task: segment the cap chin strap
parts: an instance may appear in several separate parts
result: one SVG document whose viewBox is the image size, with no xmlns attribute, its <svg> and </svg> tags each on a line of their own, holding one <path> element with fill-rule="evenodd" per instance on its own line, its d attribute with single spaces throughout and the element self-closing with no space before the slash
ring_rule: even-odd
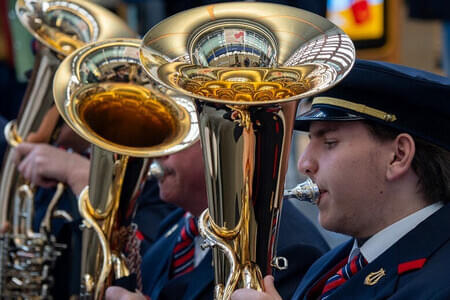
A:
<svg viewBox="0 0 450 300">
<path fill-rule="evenodd" d="M 364 105 L 337 98 L 329 97 L 315 97 L 312 103 L 312 106 L 319 104 L 324 104 L 343 108 L 373 117 L 380 119 L 386 122 L 393 122 L 397 120 L 397 118 L 394 114 L 390 114 L 380 110 Z"/>
</svg>

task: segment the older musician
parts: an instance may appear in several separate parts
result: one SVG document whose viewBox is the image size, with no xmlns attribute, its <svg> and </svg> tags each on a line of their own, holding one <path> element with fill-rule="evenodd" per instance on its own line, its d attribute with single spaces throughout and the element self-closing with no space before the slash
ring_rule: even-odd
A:
<svg viewBox="0 0 450 300">
<path fill-rule="evenodd" d="M 327 229 L 353 236 L 354 238 L 326 254 L 311 267 L 291 299 L 450 299 L 450 273 L 448 269 L 450 262 L 450 137 L 450 81 L 440 76 L 392 64 L 366 61 L 357 61 L 349 76 L 335 88 L 313 99 L 311 110 L 299 116 L 296 122 L 296 130 L 309 130 L 310 142 L 298 162 L 298 169 L 317 183 L 322 193 L 318 202 L 320 224 Z M 237 290 L 231 299 L 281 299 L 274 287 L 272 278 L 265 277 L 266 293 L 245 289 Z"/>
<path fill-rule="evenodd" d="M 152 299 L 213 299 L 213 269 L 211 265 L 212 256 L 210 250 L 203 250 L 199 247 L 202 240 L 197 234 L 196 218 L 207 206 L 206 192 L 202 157 L 200 144 L 198 143 L 180 152 L 159 160 L 165 172 L 164 177 L 159 181 L 160 195 L 162 200 L 176 204 L 181 208 L 175 211 L 164 220 L 160 227 L 160 238 L 148 249 L 143 257 L 142 271 L 143 293 Z M 299 278 L 298 275 L 303 273 L 308 267 L 327 247 L 323 239 L 313 225 L 287 200 L 283 212 L 279 242 L 279 254 L 288 258 L 289 262 L 289 270 L 276 273 L 276 285 L 284 296 L 290 297 Z M 106 299 L 145 299 L 143 295 L 136 294 L 119 287 L 109 287 L 106 293 Z M 301 244 L 294 244 L 293 236 L 297 236 Z"/>
<path fill-rule="evenodd" d="M 193 264 L 180 272 L 174 272 L 175 267 L 171 264 L 173 248 L 183 226 L 191 216 L 198 216 L 207 206 L 203 166 L 200 144 L 199 143 L 181 152 L 159 160 L 166 174 L 159 182 L 159 195 L 165 202 L 177 205 L 178 209 L 170 210 L 164 206 L 165 216 L 158 212 L 160 226 L 156 232 L 154 217 L 155 204 L 148 208 L 144 215 L 138 212 L 140 231 L 147 241 L 149 231 L 154 230 L 157 237 L 149 243 L 144 243 L 148 248 L 143 257 L 142 270 L 144 293 L 154 298 L 178 299 L 184 297 L 188 299 L 211 299 L 213 291 L 213 270 L 211 266 L 211 252 L 202 251 L 199 246 L 201 239 L 197 236 Z M 89 170 L 89 160 L 85 157 L 70 151 L 43 144 L 23 143 L 16 150 L 19 169 L 26 178 L 38 185 L 49 187 L 60 181 L 67 183 L 75 194 L 79 193 L 88 182 Z M 290 297 L 299 279 L 298 274 L 303 274 L 312 262 L 330 248 L 317 230 L 290 202 L 286 200 L 280 229 L 279 248 L 286 248 L 284 253 L 281 249 L 279 254 L 289 258 L 289 270 L 276 273 L 277 285 L 283 295 Z M 113 287 L 107 290 L 107 299 L 125 299 L 119 297 L 139 297 L 140 295 L 118 287 Z M 304 244 L 297 244 L 297 240 Z"/>
</svg>

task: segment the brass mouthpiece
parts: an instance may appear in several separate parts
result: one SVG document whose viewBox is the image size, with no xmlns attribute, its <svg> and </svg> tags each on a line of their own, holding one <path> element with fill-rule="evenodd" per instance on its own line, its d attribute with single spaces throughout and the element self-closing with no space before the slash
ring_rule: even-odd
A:
<svg viewBox="0 0 450 300">
<path fill-rule="evenodd" d="M 291 189 L 285 190 L 284 193 L 283 198 L 285 199 L 294 198 L 301 201 L 305 201 L 309 202 L 315 205 L 320 195 L 319 187 L 309 178 L 307 180 L 299 184 L 295 187 Z"/>
</svg>

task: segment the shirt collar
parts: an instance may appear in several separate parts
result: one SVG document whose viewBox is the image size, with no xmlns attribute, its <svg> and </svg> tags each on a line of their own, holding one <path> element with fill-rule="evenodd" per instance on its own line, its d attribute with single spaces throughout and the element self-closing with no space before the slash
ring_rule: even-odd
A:
<svg viewBox="0 0 450 300">
<path fill-rule="evenodd" d="M 209 251 L 209 248 L 202 248 L 202 246 L 201 246 L 204 242 L 205 240 L 200 236 L 196 236 L 194 240 L 195 244 L 194 259 L 194 267 L 197 267 L 202 261 L 206 256 Z"/>
<path fill-rule="evenodd" d="M 359 248 L 355 238 L 353 246 L 349 256 L 349 261 L 362 252 L 363 257 L 370 263 L 383 253 L 405 235 L 443 206 L 443 202 L 438 202 L 430 205 L 394 223 L 375 234 L 370 238 Z"/>
</svg>

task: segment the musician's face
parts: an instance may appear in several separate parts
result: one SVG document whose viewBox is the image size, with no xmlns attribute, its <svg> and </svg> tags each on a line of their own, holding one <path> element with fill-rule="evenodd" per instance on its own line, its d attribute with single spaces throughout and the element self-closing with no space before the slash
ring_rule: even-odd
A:
<svg viewBox="0 0 450 300">
<path fill-rule="evenodd" d="M 189 211 L 195 215 L 199 215 L 207 206 L 206 191 L 202 153 L 199 141 L 196 144 L 182 151 L 172 155 L 159 159 L 159 161 L 165 171 L 165 175 L 159 182 L 160 192 L 160 196 L 162 200 L 178 205 Z"/>
<path fill-rule="evenodd" d="M 383 202 L 386 195 L 386 182 L 385 177 L 386 167 L 391 159 L 387 143 L 383 143 L 375 139 L 370 133 L 367 125 L 359 121 L 345 122 L 320 122 L 311 122 L 310 131 L 310 142 L 301 156 L 298 163 L 299 171 L 309 176 L 319 186 L 321 193 L 318 203 L 320 224 L 326 229 L 358 237 L 366 237 L 376 232 L 380 226 L 384 213 Z"/>
</svg>

